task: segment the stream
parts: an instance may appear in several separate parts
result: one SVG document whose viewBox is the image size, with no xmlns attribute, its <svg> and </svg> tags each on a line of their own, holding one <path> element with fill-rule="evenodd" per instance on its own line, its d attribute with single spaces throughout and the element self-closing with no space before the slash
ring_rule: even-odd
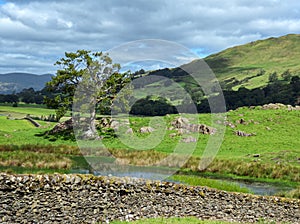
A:
<svg viewBox="0 0 300 224">
<path fill-rule="evenodd" d="M 256 182 L 241 180 L 232 179 L 234 180 L 210 178 L 212 179 L 226 182 L 230 183 L 234 183 L 242 187 L 248 188 L 253 194 L 258 195 L 273 195 L 279 192 L 284 191 L 288 191 L 293 189 L 292 187 L 280 186 L 278 186 L 274 184 L 263 182 Z M 131 177 L 148 179 L 157 180 L 163 180 L 176 183 L 180 183 L 173 180 L 166 178 L 167 174 L 163 174 L 154 172 L 150 172 L 130 171 L 125 171 L 127 172 L 122 172 L 114 173 L 113 176 L 122 177 Z M 90 174 L 91 172 L 88 170 L 81 169 L 77 170 L 73 170 L 72 173 Z M 113 174 L 101 173 L 96 171 L 91 174 L 98 176 L 102 175 L 109 176 Z"/>
</svg>

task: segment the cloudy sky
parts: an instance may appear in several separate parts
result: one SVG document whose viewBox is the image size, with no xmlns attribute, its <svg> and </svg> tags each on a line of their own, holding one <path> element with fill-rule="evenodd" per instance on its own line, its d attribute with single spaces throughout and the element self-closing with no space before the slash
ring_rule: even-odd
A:
<svg viewBox="0 0 300 224">
<path fill-rule="evenodd" d="M 220 51 L 229 47 L 272 36 L 280 36 L 292 33 L 300 33 L 300 0 L 231 0 L 226 1 L 216 0 L 88 0 L 84 1 L 80 0 L 47 0 L 35 1 L 17 0 L 13 1 L 5 0 L 0 0 L 0 73 L 15 72 L 30 72 L 38 74 L 49 73 L 54 73 L 57 68 L 53 64 L 67 52 L 83 49 L 95 51 L 106 51 L 126 42 L 144 39 L 158 39 L 175 42 L 184 46 L 201 57 Z"/>
</svg>

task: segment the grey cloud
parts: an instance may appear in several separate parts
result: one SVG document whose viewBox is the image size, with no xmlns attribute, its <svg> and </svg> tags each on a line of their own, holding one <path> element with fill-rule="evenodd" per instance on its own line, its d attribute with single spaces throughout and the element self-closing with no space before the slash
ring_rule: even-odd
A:
<svg viewBox="0 0 300 224">
<path fill-rule="evenodd" d="M 1 59 L 0 73 L 16 68 L 26 70 L 35 70 L 39 73 L 55 72 L 54 62 L 63 55 L 65 51 L 74 51 L 78 49 L 87 49 L 96 51 L 107 50 L 113 47 L 129 41 L 154 38 L 177 42 L 191 49 L 201 49 L 203 54 L 213 53 L 234 45 L 241 44 L 258 39 L 300 32 L 300 2 L 295 0 L 280 1 L 274 0 L 259 1 L 251 0 L 234 0 L 228 1 L 212 0 L 208 1 L 190 0 L 185 1 L 175 0 L 154 0 L 150 1 L 138 0 L 124 1 L 120 0 L 86 1 L 54 1 L 49 0 L 45 1 L 8 1 L 0 6 L 0 41 L 1 45 L 0 53 L 6 56 Z M 29 59 L 16 57 L 18 55 L 27 55 Z M 5 57 L 10 54 L 10 58 Z M 35 59 L 37 66 L 34 61 L 29 65 Z"/>
</svg>

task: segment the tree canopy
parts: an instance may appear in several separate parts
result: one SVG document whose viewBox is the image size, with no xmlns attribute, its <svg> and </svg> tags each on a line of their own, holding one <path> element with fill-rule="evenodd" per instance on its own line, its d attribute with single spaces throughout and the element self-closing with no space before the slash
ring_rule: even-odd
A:
<svg viewBox="0 0 300 224">
<path fill-rule="evenodd" d="M 74 53 L 65 53 L 65 57 L 54 63 L 59 66 L 56 76 L 52 77 L 52 80 L 46 84 L 48 91 L 53 93 L 53 97 L 47 97 L 45 101 L 48 106 L 56 109 L 56 114 L 58 118 L 61 118 L 67 111 L 71 109 L 74 102 L 74 96 L 77 90 L 77 99 L 79 95 L 83 97 L 88 96 L 91 100 L 87 103 L 91 109 L 89 120 L 89 135 L 92 136 L 96 135 L 95 124 L 96 108 L 106 105 L 107 106 L 111 106 L 112 101 L 118 92 L 129 82 L 130 78 L 129 73 L 119 73 L 120 65 L 113 63 L 111 58 L 107 54 L 100 52 L 94 52 L 83 50 L 79 50 Z"/>
</svg>

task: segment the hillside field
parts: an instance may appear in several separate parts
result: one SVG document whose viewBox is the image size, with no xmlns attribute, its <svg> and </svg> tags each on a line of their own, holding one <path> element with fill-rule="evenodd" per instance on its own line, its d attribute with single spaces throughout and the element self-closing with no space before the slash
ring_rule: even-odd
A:
<svg viewBox="0 0 300 224">
<path fill-rule="evenodd" d="M 251 109 L 244 107 L 227 113 L 227 122 L 235 126 L 233 128 L 227 126 L 223 142 L 213 162 L 205 171 L 224 175 L 246 176 L 250 178 L 256 178 L 279 179 L 285 181 L 300 182 L 300 143 L 299 138 L 300 114 L 298 110 L 294 110 L 290 111 L 286 108 L 265 110 L 260 107 L 256 107 Z M 22 107 L 16 108 L 8 106 L 0 106 L 0 120 L 1 124 L 0 131 L 0 145 L 5 146 L 14 146 L 20 148 L 14 152 L 15 163 L 18 164 L 18 153 L 27 150 L 19 150 L 25 145 L 36 145 L 36 148 L 43 147 L 51 147 L 47 150 L 43 150 L 47 159 L 47 153 L 57 152 L 55 148 L 61 148 L 60 153 L 64 154 L 63 149 L 72 151 L 65 154 L 74 154 L 75 156 L 65 167 L 66 169 L 84 164 L 78 151 L 76 142 L 69 139 L 40 136 L 41 134 L 55 126 L 56 122 L 48 122 L 37 120 L 42 126 L 38 128 L 34 127 L 29 121 L 20 119 L 23 115 L 30 114 L 34 117 L 38 118 L 39 116 L 53 113 L 54 111 L 42 108 Z M 166 130 L 166 134 L 160 143 L 156 147 L 149 150 L 134 150 L 124 144 L 116 137 L 106 137 L 103 141 L 106 147 L 110 149 L 113 155 L 129 164 L 146 166 L 154 160 L 158 158 L 163 158 L 173 151 L 175 144 L 191 144 L 180 142 L 181 138 L 189 136 L 196 136 L 193 133 L 180 135 L 176 134 L 175 130 Z M 186 171 L 197 171 L 197 166 L 210 136 L 200 134 L 197 145 L 192 157 L 182 169 Z M 138 130 L 140 127 L 149 125 L 150 117 L 131 117 L 130 122 L 134 130 Z M 200 123 L 213 126 L 210 120 L 210 114 L 198 114 Z M 13 149 L 6 150 L 5 147 L 1 150 L 2 158 L 2 162 L 6 160 Z M 164 117 L 169 129 L 171 121 L 175 119 L 179 115 L 168 115 Z M 246 137 L 237 136 L 235 131 L 242 131 L 246 133 L 252 133 L 254 136 Z M 22 167 L 34 169 L 37 163 L 27 164 L 21 163 Z M 137 134 L 140 138 L 147 137 L 147 134 Z M 36 153 L 33 146 L 29 149 L 30 153 Z M 61 168 L 61 166 L 56 167 L 52 166 L 54 168 Z M 52 145 L 55 149 L 51 149 Z"/>
</svg>

